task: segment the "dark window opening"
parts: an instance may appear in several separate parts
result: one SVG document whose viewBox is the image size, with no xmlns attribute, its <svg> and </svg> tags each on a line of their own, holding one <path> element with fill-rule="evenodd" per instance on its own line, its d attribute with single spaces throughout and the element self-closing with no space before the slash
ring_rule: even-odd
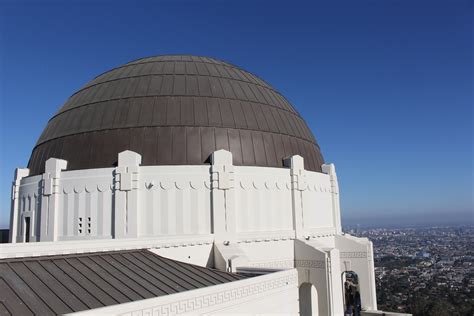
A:
<svg viewBox="0 0 474 316">
<path fill-rule="evenodd" d="M 25 217 L 25 242 L 30 242 L 30 217 Z"/>
</svg>

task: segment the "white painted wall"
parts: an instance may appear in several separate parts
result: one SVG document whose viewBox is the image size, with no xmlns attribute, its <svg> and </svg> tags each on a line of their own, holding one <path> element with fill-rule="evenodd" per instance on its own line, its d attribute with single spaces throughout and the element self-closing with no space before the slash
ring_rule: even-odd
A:
<svg viewBox="0 0 474 316">
<path fill-rule="evenodd" d="M 298 290 L 297 271 L 293 269 L 246 279 L 165 296 L 105 307 L 87 311 L 74 313 L 69 315 L 94 315 L 101 314 L 130 316 L 135 315 L 208 315 L 231 314 L 273 314 L 298 315 L 299 308 L 298 301 Z"/>
<path fill-rule="evenodd" d="M 0 259 L 25 257 L 46 256 L 78 253 L 95 252 L 111 251 L 135 249 L 149 249 L 161 255 L 174 259 L 186 257 L 192 254 L 196 254 L 191 261 L 182 261 L 200 265 L 204 260 L 203 258 L 207 255 L 212 247 L 214 240 L 214 235 L 191 235 L 189 236 L 176 236 L 166 237 L 122 239 L 84 240 L 79 240 L 48 242 L 26 243 L 16 243 L 0 244 Z M 196 252 L 203 252 L 198 256 Z"/>
<path fill-rule="evenodd" d="M 256 232 L 267 231 L 290 230 L 292 229 L 291 195 L 290 176 L 288 169 L 276 168 L 248 167 L 234 167 L 235 177 L 235 207 L 237 227 L 237 232 Z"/>
<path fill-rule="evenodd" d="M 49 159 L 50 169 L 43 175 L 20 178 L 14 186 L 18 193 L 12 197 L 17 206 L 12 208 L 12 217 L 16 222 L 16 235 L 12 242 L 24 242 L 24 216 L 31 216 L 31 241 L 46 240 L 52 241 L 192 235 L 221 232 L 231 239 L 239 236 L 298 231 L 307 231 L 306 235 L 321 233 L 334 233 L 337 228 L 334 219 L 338 209 L 334 207 L 330 175 L 304 170 L 302 158 L 298 160 L 301 176 L 291 176 L 292 169 L 239 166 L 232 166 L 231 154 L 222 150 L 215 154 L 230 155 L 229 159 L 216 165 L 176 166 L 140 166 L 141 156 L 129 150 L 119 154 L 118 167 L 70 171 L 61 169 L 68 163 L 54 158 Z M 225 187 L 218 184 L 228 177 Z M 52 192 L 45 192 L 49 182 Z M 298 213 L 295 217 L 295 206 Z"/>
<path fill-rule="evenodd" d="M 112 221 L 113 207 L 113 192 L 114 188 L 113 179 L 113 168 L 105 168 L 101 169 L 78 170 L 62 172 L 59 185 L 59 211 L 57 215 L 59 224 L 57 234 L 59 240 L 95 239 L 96 238 L 113 238 L 112 233 L 113 225 Z"/>
<path fill-rule="evenodd" d="M 19 242 L 24 242 L 25 236 L 25 217 L 30 217 L 30 241 L 35 241 L 39 238 L 40 218 L 38 214 L 41 207 L 41 183 L 42 175 L 26 177 L 21 179 L 17 189 L 17 202 L 13 201 L 12 206 L 17 203 L 17 209 L 12 209 L 12 218 L 17 220 L 11 224 L 16 228 L 11 227 L 12 232 L 17 232 L 16 236 L 12 236 L 12 240 Z M 16 212 L 16 216 L 14 216 L 13 212 Z M 13 190 L 15 192 L 15 184 Z"/>
<path fill-rule="evenodd" d="M 304 229 L 332 228 L 335 227 L 332 205 L 332 199 L 330 181 L 329 175 L 315 172 L 306 171 L 306 188 L 303 192 L 303 217 Z"/>
<path fill-rule="evenodd" d="M 375 285 L 375 280 L 372 243 L 367 239 L 354 237 L 347 234 L 345 235 L 337 235 L 335 238 L 337 248 L 340 252 L 340 257 L 341 271 L 353 271 L 357 273 L 359 279 L 360 289 L 362 308 L 369 310 L 377 310 L 376 292 Z"/>
<path fill-rule="evenodd" d="M 296 155 L 284 161 L 289 168 L 274 168 L 233 166 L 231 153 L 221 150 L 212 154 L 212 165 L 188 166 L 140 166 L 141 156 L 131 151 L 120 152 L 117 167 L 113 168 L 68 171 L 64 169 L 67 163 L 53 158 L 47 161 L 47 172 L 43 175 L 28 177 L 28 169 L 21 169 L 13 182 L 12 215 L 16 245 L 0 245 L 0 257 L 28 256 L 141 248 L 148 248 L 160 255 L 185 262 L 234 270 L 239 267 L 297 269 L 300 284 L 306 282 L 313 284 L 317 290 L 319 315 L 339 315 L 343 311 L 341 274 L 348 266 L 360 276 L 363 307 L 376 310 L 375 285 L 371 242 L 341 234 L 338 184 L 334 165 L 322 165 L 327 174 L 304 170 L 304 160 Z M 30 241 L 48 240 L 35 245 L 24 243 L 24 216 L 30 216 L 32 225 Z M 276 299 L 270 297 L 268 302 L 275 306 L 296 294 L 290 290 Z M 257 310 L 252 304 L 236 303 L 235 308 L 226 305 L 225 309 L 239 311 L 246 308 Z M 288 312 L 294 311 L 289 302 Z"/>
<path fill-rule="evenodd" d="M 213 243 L 202 243 L 204 244 L 190 246 L 176 245 L 169 247 L 164 247 L 160 246 L 153 248 L 149 248 L 148 250 L 157 254 L 164 257 L 183 262 L 201 266 L 205 267 L 214 268 L 213 247 Z M 189 243 L 192 239 L 188 241 Z"/>
</svg>

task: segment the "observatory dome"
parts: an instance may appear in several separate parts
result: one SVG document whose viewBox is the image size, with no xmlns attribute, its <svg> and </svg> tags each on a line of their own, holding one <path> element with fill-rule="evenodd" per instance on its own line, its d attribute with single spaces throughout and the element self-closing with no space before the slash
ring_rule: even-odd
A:
<svg viewBox="0 0 474 316">
<path fill-rule="evenodd" d="M 100 75 L 71 96 L 61 108 L 49 121 L 33 149 L 28 165 L 31 175 L 43 173 L 46 160 L 52 157 L 68 160 L 68 170 L 112 167 L 116 164 L 118 152 L 132 150 L 142 155 L 142 165 L 194 165 L 208 163 L 209 155 L 216 150 L 225 149 L 232 152 L 234 165 L 274 167 L 283 167 L 283 158 L 297 154 L 304 158 L 305 169 L 321 172 L 321 166 L 324 162 L 318 145 L 312 133 L 303 119 L 291 104 L 275 89 L 258 77 L 229 63 L 205 57 L 175 55 L 177 56 L 159 56 L 140 59 L 115 68 Z"/>
</svg>

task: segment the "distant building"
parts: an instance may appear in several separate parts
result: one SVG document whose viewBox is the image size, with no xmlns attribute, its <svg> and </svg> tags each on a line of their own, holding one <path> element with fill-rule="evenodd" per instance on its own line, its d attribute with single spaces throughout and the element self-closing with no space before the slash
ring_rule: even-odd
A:
<svg viewBox="0 0 474 316">
<path fill-rule="evenodd" d="M 0 245 L 1 308 L 11 313 L 63 314 L 71 312 L 121 314 L 281 313 L 294 314 L 344 315 L 346 296 L 344 292 L 345 271 L 350 272 L 352 288 L 360 292 L 362 310 L 377 310 L 372 244 L 368 239 L 351 237 L 341 231 L 338 181 L 334 165 L 325 163 L 313 134 L 295 108 L 277 91 L 255 75 L 216 59 L 192 56 L 157 56 L 134 61 L 101 74 L 70 97 L 64 105 L 49 121 L 32 152 L 27 168 L 16 170 L 13 185 L 10 236 L 11 244 Z"/>
</svg>

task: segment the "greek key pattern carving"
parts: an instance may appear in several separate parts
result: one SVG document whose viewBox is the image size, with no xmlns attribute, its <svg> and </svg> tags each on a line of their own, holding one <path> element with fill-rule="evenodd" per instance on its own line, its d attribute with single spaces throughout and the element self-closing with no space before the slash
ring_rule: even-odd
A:
<svg viewBox="0 0 474 316">
<path fill-rule="evenodd" d="M 297 286 L 298 282 L 296 275 L 292 274 L 280 278 L 251 284 L 222 291 L 216 291 L 216 292 L 188 299 L 184 299 L 173 302 L 144 309 L 132 311 L 120 315 L 127 316 L 162 315 L 174 315 L 192 312 L 204 308 L 210 307 L 221 304 L 242 299 L 250 296 L 254 296 L 269 291 L 289 286 Z"/>
<path fill-rule="evenodd" d="M 265 268 L 273 268 L 277 269 L 284 268 L 293 268 L 294 266 L 294 260 L 292 259 L 288 259 L 286 260 L 263 261 L 258 261 L 250 263 L 251 268 L 252 267 Z"/>
<path fill-rule="evenodd" d="M 324 269 L 326 268 L 326 264 L 324 260 L 295 260 L 295 267 L 300 268 L 309 268 L 320 269 Z"/>
<path fill-rule="evenodd" d="M 367 258 L 367 252 L 340 252 L 340 258 Z"/>
</svg>

